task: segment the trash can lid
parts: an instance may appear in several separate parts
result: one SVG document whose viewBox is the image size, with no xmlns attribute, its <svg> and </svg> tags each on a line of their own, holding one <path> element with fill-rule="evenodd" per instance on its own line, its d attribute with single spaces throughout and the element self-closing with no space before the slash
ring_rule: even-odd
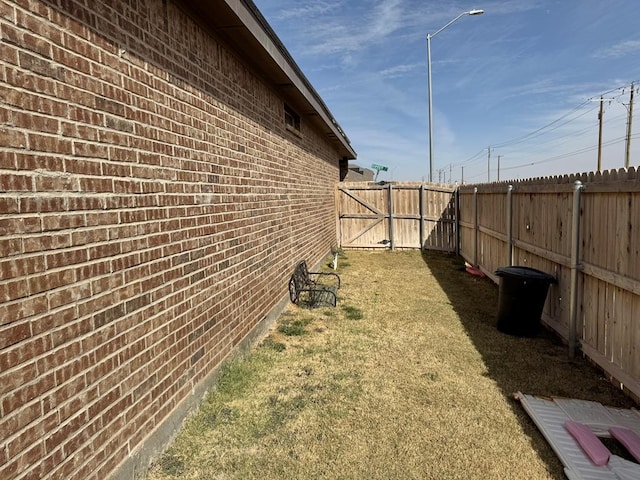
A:
<svg viewBox="0 0 640 480">
<path fill-rule="evenodd" d="M 539 270 L 530 267 L 522 266 L 512 266 L 508 267 L 501 267 L 496 270 L 496 275 L 501 276 L 507 276 L 531 280 L 546 281 L 555 283 L 556 279 L 551 275 Z"/>
</svg>

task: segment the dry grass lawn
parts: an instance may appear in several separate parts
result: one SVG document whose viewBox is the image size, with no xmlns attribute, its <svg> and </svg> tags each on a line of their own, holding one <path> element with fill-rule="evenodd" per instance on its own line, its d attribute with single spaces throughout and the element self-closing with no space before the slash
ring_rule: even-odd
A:
<svg viewBox="0 0 640 480">
<path fill-rule="evenodd" d="M 190 418 L 171 447 L 152 467 L 148 480 L 201 479 L 565 479 L 561 464 L 521 407 L 510 395 L 514 392 L 590 399 L 617 406 L 633 406 L 633 402 L 616 389 L 583 359 L 568 360 L 566 347 L 547 332 L 534 339 L 513 338 L 496 331 L 497 287 L 487 279 L 479 279 L 463 272 L 461 259 L 444 254 L 412 252 L 348 252 L 340 259 L 339 270 L 343 283 L 337 308 L 310 310 L 289 306 L 268 337 L 246 357 L 226 364 L 217 387 L 207 398 L 199 411 Z"/>
</svg>

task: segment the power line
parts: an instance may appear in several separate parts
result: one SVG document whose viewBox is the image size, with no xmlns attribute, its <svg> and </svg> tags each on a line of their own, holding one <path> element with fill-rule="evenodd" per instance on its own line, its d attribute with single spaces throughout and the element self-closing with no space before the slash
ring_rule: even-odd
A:
<svg viewBox="0 0 640 480">
<path fill-rule="evenodd" d="M 537 141 L 536 144 L 537 147 L 566 139 L 567 138 L 575 139 L 588 133 L 595 127 L 595 123 L 587 126 L 578 130 L 569 131 L 558 136 L 552 137 L 548 139 Z M 608 119 L 609 124 L 628 117 L 624 114 L 619 115 L 615 116 Z M 513 154 L 509 156 L 513 159 Z M 510 149 L 505 151 L 511 151 Z"/>
<path fill-rule="evenodd" d="M 492 148 L 503 148 L 507 146 L 517 145 L 531 139 L 539 137 L 547 133 L 545 130 L 552 131 L 580 118 L 597 107 L 588 110 L 573 118 L 569 119 L 562 123 L 559 123 L 581 109 L 595 99 L 602 96 L 607 95 L 613 92 L 620 91 L 622 96 L 625 89 L 629 88 L 629 85 L 625 85 L 610 90 L 599 95 L 591 97 L 578 105 L 568 112 L 562 115 L 558 118 L 547 124 L 533 131 L 521 136 L 498 143 L 492 144 Z"/>
<path fill-rule="evenodd" d="M 472 162 L 474 160 L 479 159 L 483 156 L 486 149 L 483 148 L 475 154 L 463 161 L 453 165 L 456 167 L 460 166 L 465 165 Z"/>
<path fill-rule="evenodd" d="M 532 166 L 550 162 L 560 160 L 581 154 L 590 152 L 595 151 L 598 147 L 597 145 L 593 145 L 582 149 L 546 158 L 538 161 L 525 164 L 502 168 L 502 170 L 512 170 Z M 608 146 L 616 144 L 625 141 L 626 137 L 623 136 L 603 143 L 603 146 Z M 636 138 L 640 137 L 640 134 L 636 134 L 631 137 Z"/>
<path fill-rule="evenodd" d="M 514 170 L 551 162 L 566 159 L 578 155 L 595 151 L 599 147 L 596 145 L 591 145 L 593 146 L 583 148 L 578 150 L 546 158 L 541 160 L 508 167 L 501 167 L 501 171 Z M 620 143 L 625 141 L 626 137 L 623 136 L 603 143 L 603 146 L 608 146 Z M 474 175 L 468 176 L 468 179 L 479 177 L 484 175 L 482 172 Z M 633 139 L 640 138 L 640 134 L 634 134 L 631 138 Z"/>
<path fill-rule="evenodd" d="M 501 148 L 522 143 L 538 134 L 544 130 L 564 119 L 590 102 L 590 100 L 587 100 L 568 112 L 557 119 L 525 135 L 499 143 L 491 145 L 496 148 Z M 567 123 L 566 121 L 563 125 Z M 559 126 L 554 128 L 558 128 Z"/>
</svg>

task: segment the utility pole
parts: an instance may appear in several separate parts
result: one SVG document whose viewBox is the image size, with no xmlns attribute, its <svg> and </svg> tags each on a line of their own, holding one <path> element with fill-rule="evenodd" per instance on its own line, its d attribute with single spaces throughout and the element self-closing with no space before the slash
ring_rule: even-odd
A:
<svg viewBox="0 0 640 480">
<path fill-rule="evenodd" d="M 461 166 L 461 185 L 464 185 L 465 184 L 464 179 L 464 166 Z"/>
<path fill-rule="evenodd" d="M 491 153 L 491 149 L 489 145 L 488 150 L 488 160 L 487 179 L 488 184 L 490 181 L 490 165 Z"/>
<path fill-rule="evenodd" d="M 599 120 L 599 131 L 598 146 L 597 167 L 597 171 L 601 173 L 602 157 L 602 138 L 603 116 L 603 98 L 601 95 L 600 100 L 600 106 L 598 118 Z"/>
<path fill-rule="evenodd" d="M 625 168 L 628 169 L 630 165 L 630 148 L 632 129 L 632 123 L 634 92 L 634 84 L 632 81 L 631 87 L 629 108 L 628 109 L 627 135 L 626 138 L 625 161 Z"/>
<path fill-rule="evenodd" d="M 499 183 L 500 179 L 500 164 L 501 156 L 503 155 L 498 155 L 497 158 L 497 180 Z"/>
</svg>

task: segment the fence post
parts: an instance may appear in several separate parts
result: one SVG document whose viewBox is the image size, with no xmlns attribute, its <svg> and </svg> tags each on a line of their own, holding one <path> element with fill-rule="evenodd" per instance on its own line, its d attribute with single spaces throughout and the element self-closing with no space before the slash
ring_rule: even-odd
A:
<svg viewBox="0 0 640 480">
<path fill-rule="evenodd" d="M 509 184 L 507 188 L 507 224 L 508 262 L 508 266 L 513 266 L 513 200 L 512 196 L 513 190 L 513 185 Z"/>
<path fill-rule="evenodd" d="M 460 190 L 458 186 L 454 193 L 454 209 L 455 221 L 454 226 L 455 232 L 454 237 L 455 247 L 455 251 L 456 255 L 460 255 L 460 199 L 459 194 L 460 196 Z"/>
<path fill-rule="evenodd" d="M 474 255 L 473 262 L 474 262 L 473 266 L 478 268 L 478 200 L 477 198 L 478 188 L 474 187 L 473 193 L 474 215 Z"/>
<path fill-rule="evenodd" d="M 425 192 L 424 183 L 420 185 L 419 193 L 420 197 L 419 201 L 420 217 L 420 250 L 424 250 L 425 240 L 425 201 L 424 196 Z"/>
<path fill-rule="evenodd" d="M 340 219 L 340 189 L 339 185 L 336 185 L 335 196 L 336 226 L 336 243 L 338 248 L 342 248 L 342 227 Z"/>
<path fill-rule="evenodd" d="M 570 359 L 575 356 L 576 342 L 578 296 L 578 273 L 581 268 L 579 260 L 580 225 L 581 192 L 585 186 L 579 181 L 575 181 L 573 195 L 571 259 L 570 295 L 569 318 L 569 334 L 568 342 Z"/>
<path fill-rule="evenodd" d="M 395 248 L 394 230 L 393 225 L 394 214 L 393 205 L 393 192 L 392 185 L 393 184 L 389 183 L 388 188 L 388 193 L 389 197 L 388 201 L 389 213 L 389 224 L 390 246 L 392 252 Z"/>
</svg>

